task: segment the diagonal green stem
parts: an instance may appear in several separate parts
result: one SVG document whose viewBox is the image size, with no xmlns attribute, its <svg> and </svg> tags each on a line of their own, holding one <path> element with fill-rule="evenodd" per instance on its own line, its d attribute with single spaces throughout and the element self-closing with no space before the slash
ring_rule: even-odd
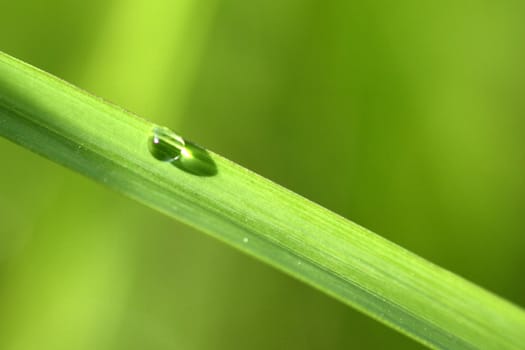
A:
<svg viewBox="0 0 525 350">
<path fill-rule="evenodd" d="M 520 348 L 525 342 L 525 313 L 522 309 L 423 259 L 355 224 L 213 153 L 207 155 L 216 168 L 212 176 L 200 176 L 153 157 L 148 148 L 148 143 L 156 126 L 0 52 L 0 134 L 8 139 L 96 180 L 136 200 L 208 233 L 292 275 L 431 347 L 465 349 L 481 348 L 490 349 Z"/>
</svg>

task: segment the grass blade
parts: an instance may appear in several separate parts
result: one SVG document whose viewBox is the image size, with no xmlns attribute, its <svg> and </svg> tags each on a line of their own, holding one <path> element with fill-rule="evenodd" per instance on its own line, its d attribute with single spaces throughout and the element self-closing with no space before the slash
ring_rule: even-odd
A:
<svg viewBox="0 0 525 350">
<path fill-rule="evenodd" d="M 481 348 L 490 349 L 518 348 L 525 344 L 525 313 L 522 309 L 423 259 L 355 224 L 213 153 L 206 154 L 216 165 L 216 172 L 200 176 L 156 159 L 149 152 L 148 145 L 152 132 L 156 126 L 7 55 L 0 53 L 0 134 L 10 140 L 81 173 L 145 204 L 206 232 L 266 262 L 354 307 L 384 323 L 431 347 L 465 349 Z"/>
</svg>

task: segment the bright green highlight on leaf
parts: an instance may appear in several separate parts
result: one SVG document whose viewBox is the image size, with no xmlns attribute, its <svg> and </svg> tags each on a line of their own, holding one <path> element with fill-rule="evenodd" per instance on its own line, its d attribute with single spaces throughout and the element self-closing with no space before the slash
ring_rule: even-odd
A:
<svg viewBox="0 0 525 350">
<path fill-rule="evenodd" d="M 8 139 L 96 180 L 134 199 L 204 231 L 280 269 L 431 347 L 463 349 L 508 349 L 522 347 L 525 342 L 525 313 L 522 309 L 423 259 L 355 224 L 243 168 L 184 139 L 165 128 L 157 126 L 4 54 L 0 54 L 0 134 Z"/>
</svg>

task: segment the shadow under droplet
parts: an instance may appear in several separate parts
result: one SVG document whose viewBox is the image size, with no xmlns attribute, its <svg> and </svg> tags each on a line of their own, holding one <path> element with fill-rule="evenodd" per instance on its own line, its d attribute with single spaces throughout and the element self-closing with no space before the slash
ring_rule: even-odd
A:
<svg viewBox="0 0 525 350">
<path fill-rule="evenodd" d="M 179 158 L 171 162 L 171 164 L 184 171 L 199 176 L 213 176 L 217 174 L 218 170 L 214 161 L 206 150 L 194 143 L 188 141 L 187 140 Z"/>
</svg>

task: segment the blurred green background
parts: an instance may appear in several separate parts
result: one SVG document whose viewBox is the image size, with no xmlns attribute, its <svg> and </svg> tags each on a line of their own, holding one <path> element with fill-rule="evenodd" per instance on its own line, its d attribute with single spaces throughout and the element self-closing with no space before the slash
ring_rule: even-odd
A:
<svg viewBox="0 0 525 350">
<path fill-rule="evenodd" d="M 186 136 L 506 298 L 525 307 L 525 39 L 525 4 L 522 0 L 486 1 L 367 1 L 121 0 L 101 1 L 2 1 L 0 49 Z M 421 348 L 418 344 L 336 301 L 235 250 L 10 143 L 0 139 L 0 350 L 62 349 L 330 349 Z"/>
</svg>

